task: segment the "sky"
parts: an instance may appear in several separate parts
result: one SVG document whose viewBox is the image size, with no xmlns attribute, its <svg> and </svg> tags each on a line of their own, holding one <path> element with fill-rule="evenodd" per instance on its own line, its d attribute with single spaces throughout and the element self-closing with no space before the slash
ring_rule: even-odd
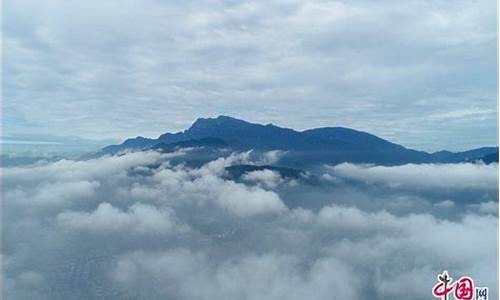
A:
<svg viewBox="0 0 500 300">
<path fill-rule="evenodd" d="M 16 0 L 3 2 L 3 78 L 2 137 L 11 139 L 21 136 L 70 136 L 85 139 L 122 139 L 133 136 L 157 137 L 160 133 L 184 130 L 198 117 L 228 115 L 254 122 L 271 123 L 299 130 L 324 126 L 342 126 L 367 131 L 406 146 L 429 151 L 444 149 L 457 150 L 498 144 L 497 95 L 497 2 L 488 0 L 426 1 L 417 0 L 349 1 L 308 1 L 294 0 L 246 1 L 72 0 Z"/>
</svg>

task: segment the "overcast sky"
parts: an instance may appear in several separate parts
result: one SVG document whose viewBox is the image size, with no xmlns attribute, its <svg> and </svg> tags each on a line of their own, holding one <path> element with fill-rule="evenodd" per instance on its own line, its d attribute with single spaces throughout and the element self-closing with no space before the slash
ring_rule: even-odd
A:
<svg viewBox="0 0 500 300">
<path fill-rule="evenodd" d="M 325 1 L 279 0 L 251 2 L 245 1 L 73 0 L 17 0 L 4 2 L 3 23 L 3 64 L 4 68 L 3 135 L 66 135 L 93 139 L 118 138 L 141 135 L 154 137 L 164 132 L 182 130 L 197 118 L 222 114 L 299 129 L 323 126 L 343 126 L 368 131 L 406 146 L 427 150 L 449 149 L 454 150 L 497 144 L 497 1 L 486 0 L 428 1 L 417 0 L 351 1 Z"/>
</svg>

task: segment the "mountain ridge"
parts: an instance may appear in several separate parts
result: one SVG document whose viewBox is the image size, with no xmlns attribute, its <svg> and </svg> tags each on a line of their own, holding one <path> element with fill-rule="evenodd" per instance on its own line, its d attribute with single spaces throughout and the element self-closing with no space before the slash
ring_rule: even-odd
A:
<svg viewBox="0 0 500 300">
<path fill-rule="evenodd" d="M 327 127 L 315 128 L 299 131 L 270 124 L 264 124 L 253 123 L 227 116 L 219 116 L 215 118 L 199 118 L 186 130 L 173 133 L 165 133 L 154 139 L 142 137 L 130 138 L 118 145 L 111 145 L 101 149 L 101 154 L 114 154 L 125 151 L 137 151 L 157 148 L 161 144 L 165 149 L 176 143 L 199 144 L 202 139 L 217 139 L 217 143 L 226 145 L 236 151 L 254 150 L 259 151 L 281 150 L 287 152 L 286 162 L 291 166 L 322 163 L 335 164 L 345 162 L 391 165 L 410 163 L 448 163 L 461 162 L 480 158 L 498 151 L 498 147 L 484 147 L 461 152 L 441 151 L 430 153 L 408 148 L 366 132 L 344 127 Z"/>
</svg>

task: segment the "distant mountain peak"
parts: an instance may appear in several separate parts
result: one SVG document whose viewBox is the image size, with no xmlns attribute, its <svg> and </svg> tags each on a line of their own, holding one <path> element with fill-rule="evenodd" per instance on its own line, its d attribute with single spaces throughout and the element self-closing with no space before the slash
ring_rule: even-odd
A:
<svg viewBox="0 0 500 300">
<path fill-rule="evenodd" d="M 218 117 L 214 118 L 198 118 L 191 126 L 188 130 L 198 128 L 205 128 L 209 126 L 228 126 L 235 125 L 248 124 L 252 124 L 243 120 L 242 120 L 227 116 L 223 115 L 219 115 Z"/>
<path fill-rule="evenodd" d="M 215 118 L 218 120 L 227 120 L 232 121 L 247 122 L 241 119 L 235 118 L 230 116 L 224 115 L 220 115 Z"/>
<path fill-rule="evenodd" d="M 140 137 L 129 139 L 119 145 L 109 146 L 103 149 L 102 153 L 113 154 L 128 150 L 139 150 L 150 149 L 161 143 L 163 148 L 196 146 L 216 148 L 227 148 L 233 151 L 247 151 L 252 149 L 258 151 L 282 150 L 287 153 L 286 157 L 290 165 L 298 165 L 306 163 L 327 164 L 335 164 L 343 162 L 387 164 L 448 162 L 459 162 L 483 157 L 498 150 L 498 148 L 483 148 L 457 153 L 443 151 L 432 154 L 426 152 L 409 149 L 369 133 L 344 127 L 327 127 L 298 131 L 288 128 L 280 127 L 270 123 L 265 125 L 251 122 L 224 115 L 209 118 L 199 118 L 187 129 L 180 132 L 163 134 L 157 139 L 151 139 Z"/>
<path fill-rule="evenodd" d="M 205 118 L 203 117 L 197 118 L 195 122 L 193 123 L 211 121 L 225 122 L 229 121 L 230 122 L 232 121 L 237 122 L 241 122 L 248 123 L 248 122 L 241 119 L 236 118 L 229 116 L 223 115 L 219 115 L 216 117 L 211 117 Z"/>
</svg>

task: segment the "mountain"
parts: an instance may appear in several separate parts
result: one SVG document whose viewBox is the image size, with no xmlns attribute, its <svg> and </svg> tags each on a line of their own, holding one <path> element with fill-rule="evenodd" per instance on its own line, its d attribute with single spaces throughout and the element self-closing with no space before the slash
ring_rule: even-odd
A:
<svg viewBox="0 0 500 300">
<path fill-rule="evenodd" d="M 484 157 L 491 155 L 498 154 L 498 147 L 482 147 L 479 148 L 461 152 L 451 152 L 445 150 L 433 153 L 433 157 L 436 162 L 442 161 L 446 161 L 452 163 L 456 163 L 460 162 L 480 160 Z"/>
<path fill-rule="evenodd" d="M 499 154 L 498 150 L 494 153 L 483 156 L 480 160 L 481 161 L 486 164 L 497 163 L 499 162 Z"/>
<path fill-rule="evenodd" d="M 196 148 L 200 147 L 213 148 L 223 148 L 228 147 L 228 144 L 223 140 L 219 138 L 207 137 L 206 138 L 194 139 L 183 141 L 171 143 L 167 143 L 161 142 L 154 145 L 151 149 L 156 150 L 160 150 L 164 152 L 170 152 L 174 151 L 178 149 L 187 148 Z"/>
<path fill-rule="evenodd" d="M 499 161 L 499 153 L 497 148 L 496 151 L 492 153 L 484 155 L 480 157 L 473 157 L 466 160 L 467 162 L 480 163 L 489 164 L 494 163 L 498 163 Z"/>
<path fill-rule="evenodd" d="M 116 154 L 122 151 L 129 150 L 141 150 L 152 147 L 160 142 L 159 140 L 155 139 L 146 138 L 139 136 L 138 137 L 125 140 L 124 142 L 118 145 L 112 145 L 104 147 L 101 152 L 105 154 Z"/>
<path fill-rule="evenodd" d="M 122 144 L 109 146 L 102 149 L 101 154 L 115 154 L 125 151 L 133 151 L 149 149 L 168 151 L 178 148 L 188 147 L 227 148 L 237 151 L 255 150 L 263 152 L 273 150 L 282 150 L 286 153 L 279 162 L 286 166 L 299 168 L 303 166 L 321 164 L 336 164 L 344 162 L 369 163 L 388 165 L 411 163 L 433 163 L 461 162 L 482 157 L 498 151 L 498 147 L 488 147 L 455 153 L 447 151 L 442 151 L 431 154 L 423 151 L 409 149 L 376 136 L 369 133 L 342 127 L 329 127 L 298 131 L 269 124 L 265 125 L 252 123 L 242 120 L 226 116 L 220 116 L 216 118 L 200 118 L 195 121 L 190 128 L 181 132 L 163 134 L 156 139 L 138 137 L 125 140 Z"/>
</svg>

